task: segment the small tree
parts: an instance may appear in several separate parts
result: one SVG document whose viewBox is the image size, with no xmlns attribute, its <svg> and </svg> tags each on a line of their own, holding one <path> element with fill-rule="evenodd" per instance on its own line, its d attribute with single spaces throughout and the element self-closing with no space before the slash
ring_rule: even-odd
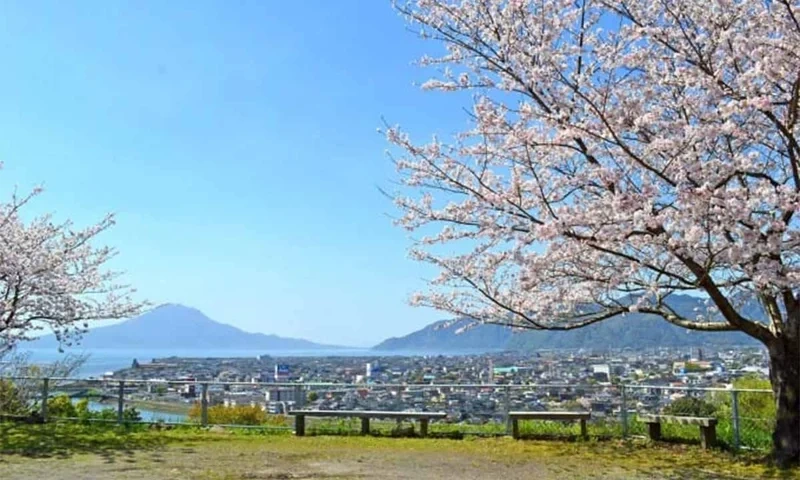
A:
<svg viewBox="0 0 800 480">
<path fill-rule="evenodd" d="M 769 380 L 752 376 L 748 376 L 737 379 L 733 381 L 733 388 L 739 390 L 746 390 L 738 393 L 738 407 L 739 415 L 771 423 L 776 417 L 776 405 L 771 395 L 747 390 L 762 390 L 771 388 Z M 730 394 L 726 392 L 721 392 L 713 396 L 717 404 L 720 411 L 724 412 L 724 416 L 730 416 L 732 409 L 732 399 Z"/>
<path fill-rule="evenodd" d="M 399 223 L 409 230 L 424 232 L 411 255 L 440 269 L 431 289 L 415 297 L 414 302 L 483 322 L 533 329 L 572 330 L 631 312 L 652 314 L 681 327 L 708 332 L 741 331 L 763 343 L 769 351 L 771 384 L 778 405 L 774 444 L 779 462 L 786 464 L 800 459 L 800 262 L 800 123 L 800 7 L 792 0 L 651 1 L 647 0 L 420 0 L 397 7 L 423 36 L 441 42 L 446 49 L 438 56 L 424 57 L 423 64 L 440 67 L 441 75 L 424 85 L 432 90 L 473 92 L 474 105 L 468 127 L 448 142 L 417 143 L 397 128 L 388 128 L 387 137 L 403 153 L 395 162 L 409 191 L 397 194 L 397 203 L 404 213 Z M 689 314 L 671 308 L 668 298 L 684 291 L 704 297 L 709 308 Z M 764 323 L 745 307 L 750 298 L 760 302 L 768 320 Z"/>
<path fill-rule="evenodd" d="M 0 355 L 2 362 L 0 369 L 0 375 L 13 378 L 12 382 L 18 397 L 28 407 L 33 406 L 39 402 L 42 385 L 43 378 L 69 378 L 75 376 L 89 358 L 89 354 L 67 354 L 58 360 L 44 365 L 32 364 L 30 352 L 21 353 L 14 350 Z M 50 388 L 57 387 L 57 381 L 51 381 Z"/>
<path fill-rule="evenodd" d="M 12 381 L 4 379 L 0 379 L 0 415 L 19 416 L 23 416 L 28 414 L 30 405 L 27 403 L 25 398 L 20 391 Z"/>
<path fill-rule="evenodd" d="M 89 321 L 122 318 L 137 314 L 143 306 L 131 300 L 132 288 L 115 283 L 120 273 L 105 270 L 106 264 L 116 254 L 113 249 L 106 247 L 93 247 L 91 241 L 114 224 L 114 217 L 109 215 L 96 225 L 83 229 L 74 229 L 72 222 L 57 223 L 48 215 L 24 222 L 19 211 L 39 193 L 38 189 L 26 196 L 20 197 L 14 195 L 9 203 L 0 204 L 0 352 L 11 350 L 19 341 L 30 340 L 35 332 L 51 330 L 62 345 L 68 345 L 86 331 Z"/>
</svg>

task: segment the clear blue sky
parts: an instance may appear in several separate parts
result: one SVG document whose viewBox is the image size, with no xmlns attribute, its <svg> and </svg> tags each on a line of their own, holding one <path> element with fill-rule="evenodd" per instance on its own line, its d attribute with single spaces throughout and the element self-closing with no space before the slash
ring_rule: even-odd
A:
<svg viewBox="0 0 800 480">
<path fill-rule="evenodd" d="M 408 234 L 391 224 L 392 205 L 376 188 L 393 188 L 394 168 L 385 156 L 386 142 L 376 131 L 383 117 L 420 134 L 451 133 L 466 122 L 456 99 L 420 90 L 416 85 L 433 73 L 411 65 L 424 52 L 435 52 L 440 46 L 418 40 L 385 0 L 221 1 L 162 1 L 6 2 L 0 19 L 1 103 L 0 114 L 0 193 L 8 196 L 16 184 L 23 190 L 42 183 L 46 190 L 28 213 L 52 212 L 86 226 L 109 211 L 118 214 L 118 226 L 100 239 L 121 251 L 113 266 L 127 272 L 126 278 L 152 303 L 174 302 L 197 307 L 213 318 L 245 329 L 346 345 L 371 345 L 386 337 L 404 334 L 446 315 L 410 307 L 405 300 L 433 272 L 407 258 Z"/>
</svg>

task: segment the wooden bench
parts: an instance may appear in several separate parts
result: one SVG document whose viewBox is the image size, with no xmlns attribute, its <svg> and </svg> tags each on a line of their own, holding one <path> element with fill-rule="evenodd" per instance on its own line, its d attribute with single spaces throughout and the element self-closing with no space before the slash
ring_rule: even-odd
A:
<svg viewBox="0 0 800 480">
<path fill-rule="evenodd" d="M 519 420 L 540 420 L 563 421 L 579 421 L 581 428 L 581 437 L 588 438 L 586 422 L 591 418 L 591 412 L 574 412 L 552 411 L 535 412 L 533 411 L 515 411 L 508 414 L 512 424 L 512 435 L 515 439 L 519 438 Z"/>
<path fill-rule="evenodd" d="M 674 423 L 686 425 L 698 425 L 700 429 L 701 446 L 705 449 L 711 448 L 716 445 L 716 428 L 717 420 L 712 417 L 697 417 L 664 415 L 653 415 L 639 415 L 638 419 L 642 422 L 648 424 L 648 430 L 649 436 L 652 440 L 656 441 L 661 438 L 661 423 Z"/>
<path fill-rule="evenodd" d="M 325 417 L 348 418 L 361 418 L 361 435 L 369 435 L 369 422 L 371 418 L 380 419 L 399 419 L 418 420 L 420 425 L 420 436 L 427 437 L 429 421 L 433 419 L 443 419 L 447 416 L 445 412 L 414 412 L 392 411 L 363 411 L 341 410 L 294 410 L 289 412 L 295 419 L 295 432 L 297 436 L 305 436 L 305 417 Z"/>
</svg>

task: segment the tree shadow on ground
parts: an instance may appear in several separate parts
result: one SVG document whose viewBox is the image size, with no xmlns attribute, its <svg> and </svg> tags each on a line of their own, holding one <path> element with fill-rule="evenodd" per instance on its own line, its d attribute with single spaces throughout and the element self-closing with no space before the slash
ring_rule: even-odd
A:
<svg viewBox="0 0 800 480">
<path fill-rule="evenodd" d="M 782 470 L 775 467 L 762 453 L 748 452 L 735 453 L 724 448 L 701 450 L 697 442 L 671 439 L 667 442 L 635 441 L 625 441 L 615 440 L 603 442 L 591 441 L 581 444 L 579 450 L 566 449 L 553 454 L 567 456 L 582 455 L 588 457 L 601 458 L 613 465 L 624 465 L 639 474 L 650 475 L 654 478 L 705 478 L 717 480 L 728 480 L 748 478 L 747 467 L 752 466 L 766 466 L 766 470 L 761 470 L 762 478 L 796 479 L 800 477 L 800 469 L 792 469 Z"/>
<path fill-rule="evenodd" d="M 154 451 L 151 460 L 158 462 L 160 458 L 156 450 L 168 443 L 168 439 L 158 435 L 151 434 L 141 429 L 122 426 L 94 425 L 83 425 L 60 423 L 36 424 L 12 423 L 1 423 L 0 428 L 0 453 L 4 455 L 17 455 L 33 458 L 67 458 L 76 454 L 90 453 L 102 456 L 107 462 L 112 463 L 120 459 L 127 462 L 133 462 L 135 452 L 145 450 Z"/>
</svg>

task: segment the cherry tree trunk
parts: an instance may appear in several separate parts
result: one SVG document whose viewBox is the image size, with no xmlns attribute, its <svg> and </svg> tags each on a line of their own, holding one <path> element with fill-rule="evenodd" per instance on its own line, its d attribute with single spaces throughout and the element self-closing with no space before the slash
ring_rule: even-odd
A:
<svg viewBox="0 0 800 480">
<path fill-rule="evenodd" d="M 785 338 L 778 340 L 768 347 L 770 355 L 770 379 L 777 406 L 777 421 L 773 436 L 775 458 L 779 465 L 784 466 L 800 463 L 800 338 L 789 339 Z"/>
</svg>

